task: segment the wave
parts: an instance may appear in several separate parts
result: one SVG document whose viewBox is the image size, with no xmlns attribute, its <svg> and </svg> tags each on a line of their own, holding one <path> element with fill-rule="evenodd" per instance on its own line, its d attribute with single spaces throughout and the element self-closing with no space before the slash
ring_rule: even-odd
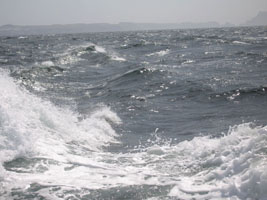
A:
<svg viewBox="0 0 267 200">
<path fill-rule="evenodd" d="M 33 61 L 22 65 L 10 66 L 16 70 L 10 74 L 0 70 L 0 197 L 7 199 L 17 198 L 56 199 L 148 199 L 267 199 L 267 126 L 257 126 L 251 123 L 243 123 L 230 128 L 228 133 L 203 133 L 211 136 L 195 135 L 197 130 L 221 130 L 228 121 L 224 113 L 218 113 L 228 106 L 227 102 L 208 102 L 209 97 L 215 101 L 235 100 L 246 99 L 239 105 L 230 102 L 229 109 L 238 114 L 232 119 L 235 120 L 237 115 L 246 120 L 253 119 L 241 110 L 253 101 L 256 106 L 265 101 L 267 86 L 258 84 L 262 79 L 248 85 L 239 80 L 230 83 L 240 85 L 235 87 L 217 78 L 209 79 L 205 69 L 199 69 L 203 76 L 195 76 L 193 62 L 201 63 L 201 59 L 191 58 L 181 49 L 175 49 L 173 45 L 169 52 L 164 51 L 168 46 L 147 44 L 147 49 L 143 46 L 137 46 L 125 51 L 118 46 L 125 41 L 118 41 L 115 48 L 114 40 L 109 37 L 108 41 L 100 41 L 99 37 L 83 35 L 84 39 L 91 38 L 107 45 L 105 48 L 94 44 L 78 40 L 63 44 L 50 51 L 45 50 L 37 57 L 33 57 Z M 196 123 L 192 130 L 190 125 L 204 113 L 216 111 L 220 123 L 217 127 L 207 128 L 212 121 L 208 120 L 208 124 L 203 124 L 198 128 Z M 72 105 L 64 107 L 55 105 L 42 97 L 54 99 L 62 98 L 77 102 L 82 114 L 78 113 Z M 224 55 L 212 48 L 198 53 L 208 59 L 216 59 Z M 109 103 L 125 118 L 125 125 L 117 127 L 121 122 L 120 118 L 107 106 L 89 103 L 101 101 Z M 28 85 L 35 84 L 50 83 L 45 86 L 46 92 L 32 91 Z M 165 54 L 170 60 L 156 61 L 151 57 L 145 57 L 153 52 L 157 56 Z M 254 109 L 259 124 L 264 120 L 264 112 L 256 114 L 261 109 L 258 105 L 258 109 Z M 181 135 L 178 131 L 185 124 L 187 135 L 172 139 Z M 192 40 L 199 43 L 209 41 L 199 38 L 193 39 L 187 38 L 190 46 Z M 240 51 L 240 55 L 255 57 L 262 54 L 247 53 Z M 109 63 L 111 68 L 87 68 Z M 121 56 L 129 57 L 129 62 L 119 63 L 125 61 Z M 173 115 L 167 112 L 173 107 Z M 163 31 L 162 39 L 168 37 Z M 88 108 L 97 107 L 87 113 Z M 209 119 L 212 115 L 208 114 L 204 119 Z M 175 33 L 173 37 L 178 38 L 179 34 Z M 139 41 L 133 36 L 134 43 Z M 156 130 L 151 134 L 146 131 Z M 118 49 L 117 53 L 110 48 Z M 2 68 L 10 68 L 6 64 Z M 62 106 L 61 100 L 56 102 Z M 142 61 L 146 58 L 151 62 Z M 55 88 L 50 90 L 50 84 Z M 14 61 L 19 57 L 13 56 Z M 82 43 L 84 45 L 72 45 Z M 178 42 L 182 45 L 187 43 Z M 168 126 L 175 123 L 173 127 Z M 200 106 L 197 110 L 193 109 Z"/>
<path fill-rule="evenodd" d="M 126 44 L 121 46 L 121 49 L 125 49 L 138 48 L 146 46 L 146 44 L 141 42 L 135 42 L 137 43 Z"/>
<path fill-rule="evenodd" d="M 46 91 L 47 89 L 47 84 L 41 82 L 39 78 L 51 79 L 58 76 L 62 76 L 66 69 L 62 67 L 57 66 L 51 61 L 46 61 L 40 64 L 37 64 L 29 68 L 23 69 L 16 69 L 12 70 L 11 76 L 16 78 L 20 83 L 29 89 L 32 89 L 36 91 Z"/>
<path fill-rule="evenodd" d="M 256 57 L 262 58 L 266 57 L 265 54 L 265 53 L 252 52 L 238 51 L 235 53 L 235 55 L 240 56 L 244 56 L 252 58 L 258 58 Z"/>
<path fill-rule="evenodd" d="M 149 147 L 136 149 L 132 152 L 126 153 L 95 153 L 90 157 L 74 155 L 68 158 L 68 162 L 63 163 L 59 165 L 48 163 L 49 173 L 35 173 L 30 175 L 23 173 L 17 173 L 17 186 L 37 181 L 39 185 L 31 184 L 29 190 L 22 190 L 23 194 L 27 194 L 46 193 L 55 196 L 71 193 L 74 197 L 76 193 L 89 196 L 99 189 L 98 195 L 105 195 L 101 191 L 111 191 L 115 188 L 122 190 L 130 186 L 138 192 L 142 191 L 142 188 L 158 188 L 159 193 L 144 193 L 148 197 L 157 197 L 158 195 L 165 198 L 190 199 L 267 199 L 266 189 L 267 179 L 267 153 L 266 149 L 267 139 L 267 127 L 257 127 L 252 124 L 240 124 L 229 129 L 228 133 L 220 137 L 198 136 L 191 140 L 181 142 L 173 146 L 168 142 L 157 144 L 153 144 Z M 7 163 L 6 166 L 16 166 L 15 160 L 13 163 Z M 27 163 L 27 160 L 21 162 Z M 116 194 L 110 193 L 111 196 Z M 38 190 L 34 189 L 38 186 Z"/>
<path fill-rule="evenodd" d="M 235 99 L 244 97 L 253 95 L 253 96 L 257 95 L 258 96 L 262 96 L 267 94 L 267 86 L 263 86 L 265 85 L 253 88 L 242 88 L 228 91 L 220 93 L 217 93 L 213 95 L 210 95 L 210 98 L 214 99 L 215 98 L 225 98 L 229 100 L 235 100 Z"/>
<path fill-rule="evenodd" d="M 94 65 L 103 64 L 107 63 L 110 60 L 118 61 L 120 62 L 125 61 L 127 60 L 117 55 L 117 53 L 110 50 L 108 50 L 101 46 L 94 44 L 90 42 L 86 42 L 86 43 L 78 45 L 75 45 L 71 46 L 64 50 L 64 52 L 54 54 L 53 62 L 51 61 L 45 61 L 40 64 L 43 65 L 50 66 L 52 65 L 63 66 L 65 67 L 74 65 L 81 62 L 86 62 L 86 64 Z"/>
<path fill-rule="evenodd" d="M 90 43 L 78 50 L 78 52 L 76 53 L 79 58 L 88 60 L 86 61 L 93 64 L 104 64 L 108 62 L 110 60 L 122 62 L 126 61 L 126 59 L 119 56 L 118 56 L 116 52 L 110 50 L 106 50 L 104 47 L 96 45 L 97 44 Z"/>
<path fill-rule="evenodd" d="M 157 52 L 148 54 L 147 56 L 160 56 L 161 57 L 166 55 L 169 54 L 170 50 L 168 49 L 164 50 L 162 50 Z"/>
<path fill-rule="evenodd" d="M 218 198 L 225 199 L 231 198 L 242 199 L 267 199 L 266 189 L 267 177 L 267 153 L 266 149 L 267 139 L 267 127 L 255 127 L 251 124 L 240 124 L 242 125 L 232 127 L 226 135 L 220 138 L 202 137 L 197 137 L 190 141 L 186 141 L 179 144 L 170 150 L 175 152 L 172 153 L 179 162 L 175 165 L 171 165 L 172 170 L 181 170 L 184 174 L 180 174 L 178 183 L 169 193 L 170 196 L 177 196 L 182 199 L 196 198 L 197 199 L 214 199 Z"/>
<path fill-rule="evenodd" d="M 0 88 L 0 160 L 1 184 L 0 195 L 5 193 L 15 187 L 17 192 L 21 191 L 21 195 L 45 194 L 55 198 L 61 195 L 75 192 L 90 195 L 93 190 L 104 190 L 108 191 L 117 188 L 123 189 L 128 186 L 136 187 L 140 186 L 145 187 L 155 186 L 162 189 L 158 195 L 184 199 L 227 199 L 231 198 L 240 199 L 266 199 L 267 171 L 267 127 L 250 124 L 240 124 L 229 129 L 228 133 L 219 137 L 201 136 L 175 144 L 169 141 L 163 142 L 157 137 L 158 144 L 153 142 L 145 147 L 141 147 L 125 153 L 118 153 L 104 152 L 103 147 L 113 143 L 118 143 L 117 135 L 111 125 L 120 123 L 118 116 L 106 107 L 97 110 L 86 116 L 82 116 L 66 108 L 60 108 L 30 93 L 17 84 L 5 71 L 0 73 L 0 85 L 6 85 Z M 133 73 L 141 74 L 144 69 L 139 69 L 125 74 L 126 76 Z M 147 193 L 148 197 L 153 197 L 153 194 Z"/>
<path fill-rule="evenodd" d="M 102 83 L 95 86 L 89 89 L 100 89 L 102 90 L 102 94 L 109 91 L 109 89 L 114 89 L 115 87 L 117 91 L 122 94 L 124 89 L 129 90 L 128 92 L 132 89 L 130 88 L 140 87 L 140 82 L 144 82 L 150 79 L 156 78 L 156 77 L 160 76 L 164 76 L 166 70 L 157 69 L 149 67 L 140 67 L 135 69 L 127 71 L 127 72 L 116 75 L 107 79 Z"/>
<path fill-rule="evenodd" d="M 112 54 L 114 55 L 111 55 L 110 59 L 111 57 L 111 60 L 123 62 L 127 60 L 126 59 L 118 56 L 116 54 Z"/>
<path fill-rule="evenodd" d="M 234 41 L 231 43 L 238 45 L 248 45 L 250 44 L 242 41 Z"/>
<path fill-rule="evenodd" d="M 8 76 L 6 72 L 1 71 L 0 78 L 0 85 L 5 86 L 0 88 L 0 151 L 0 162 L 2 163 L 18 157 L 33 155 L 43 156 L 48 158 L 61 160 L 67 154 L 71 152 L 71 150 L 77 142 L 80 146 L 75 147 L 78 152 L 78 148 L 84 148 L 90 151 L 98 151 L 111 143 L 118 142 L 116 139 L 117 135 L 111 125 L 120 123 L 119 117 L 108 108 L 103 106 L 86 116 L 81 116 L 70 109 L 57 107 L 51 103 L 31 94 L 20 86 L 16 84 L 12 78 Z"/>
</svg>

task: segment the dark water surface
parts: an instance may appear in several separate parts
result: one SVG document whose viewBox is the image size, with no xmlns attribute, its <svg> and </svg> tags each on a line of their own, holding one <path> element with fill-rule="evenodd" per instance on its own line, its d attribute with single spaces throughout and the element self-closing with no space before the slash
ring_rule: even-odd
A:
<svg viewBox="0 0 267 200">
<path fill-rule="evenodd" d="M 0 198 L 7 199 L 204 199 L 267 199 L 267 126 L 267 31 L 266 27 L 182 30 L 80 34 L 15 37 L 0 37 Z"/>
</svg>

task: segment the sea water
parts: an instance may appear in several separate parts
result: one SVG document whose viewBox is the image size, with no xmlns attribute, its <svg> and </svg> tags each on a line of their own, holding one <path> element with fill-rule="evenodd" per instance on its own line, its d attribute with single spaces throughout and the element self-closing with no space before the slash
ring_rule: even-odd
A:
<svg viewBox="0 0 267 200">
<path fill-rule="evenodd" d="M 266 27 L 177 30 L 101 33 L 0 37 L 0 199 L 178 199 L 267 199 L 267 32 Z"/>
</svg>

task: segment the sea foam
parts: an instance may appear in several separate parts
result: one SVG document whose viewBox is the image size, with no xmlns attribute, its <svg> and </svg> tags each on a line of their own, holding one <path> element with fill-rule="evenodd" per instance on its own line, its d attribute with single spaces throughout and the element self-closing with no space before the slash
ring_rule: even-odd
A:
<svg viewBox="0 0 267 200">
<path fill-rule="evenodd" d="M 226 135 L 220 138 L 201 137 L 197 137 L 190 141 L 186 141 L 181 143 L 174 148 L 177 153 L 177 159 L 179 159 L 179 165 L 186 174 L 180 174 L 180 181 L 170 192 L 169 196 L 178 196 L 179 198 L 186 199 L 193 197 L 197 199 L 210 199 L 217 198 L 226 199 L 230 197 L 238 199 L 267 199 L 267 153 L 266 149 L 267 141 L 267 127 L 254 127 L 250 124 L 242 124 L 237 126 L 232 127 Z"/>
<path fill-rule="evenodd" d="M 102 147 L 118 141 L 116 139 L 117 135 L 111 125 L 113 123 L 117 124 L 121 123 L 119 117 L 107 107 L 96 110 L 81 120 L 79 114 L 65 108 L 60 108 L 30 93 L 19 85 L 5 72 L 1 71 L 0 76 L 0 170 L 1 192 L 10 190 L 14 187 L 23 188 L 25 184 L 29 186 L 35 182 L 44 185 L 60 185 L 64 184 L 66 188 L 76 186 L 94 189 L 107 188 L 135 185 L 146 185 L 171 186 L 168 196 L 183 199 L 250 199 L 267 199 L 267 126 L 257 126 L 247 123 L 238 125 L 229 129 L 228 133 L 219 137 L 201 136 L 175 144 L 158 144 L 132 152 L 118 153 L 103 152 Z M 55 164 L 44 163 L 48 171 L 32 173 L 30 177 L 28 173 L 13 173 L 8 171 L 3 167 L 4 163 L 21 157 L 36 158 L 43 158 L 54 160 Z"/>
<path fill-rule="evenodd" d="M 92 151 L 99 151 L 101 147 L 117 141 L 114 137 L 118 136 L 111 126 L 112 123 L 120 123 L 120 118 L 107 107 L 100 108 L 84 117 L 80 120 L 81 116 L 70 109 L 57 107 L 48 101 L 40 98 L 30 93 L 20 86 L 16 84 L 14 80 L 8 76 L 6 72 L 1 71 L 0 76 L 0 150 L 0 159 L 1 163 L 21 156 L 25 156 L 30 154 L 46 156 L 54 158 L 62 158 L 62 155 L 70 151 L 69 147 L 76 142 L 82 143 L 88 149 Z"/>
</svg>

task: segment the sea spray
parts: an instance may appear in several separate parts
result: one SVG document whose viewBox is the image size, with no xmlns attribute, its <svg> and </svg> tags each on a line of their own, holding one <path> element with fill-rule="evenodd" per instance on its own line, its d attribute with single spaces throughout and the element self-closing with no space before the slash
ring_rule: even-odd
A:
<svg viewBox="0 0 267 200">
<path fill-rule="evenodd" d="M 1 97 L 0 107 L 1 149 L 2 159 L 9 160 L 17 156 L 22 156 L 30 153 L 51 156 L 51 154 L 61 155 L 63 153 L 68 151 L 68 144 L 79 142 L 83 143 L 87 148 L 93 151 L 98 150 L 104 145 L 107 145 L 112 142 L 117 142 L 115 138 L 117 135 L 109 123 L 120 123 L 120 118 L 107 107 L 103 107 L 93 112 L 83 119 L 79 120 L 79 114 L 65 108 L 56 107 L 55 105 L 32 94 L 14 82 L 14 80 L 5 73 L 1 71 L 0 78 L 0 99 Z"/>
</svg>

